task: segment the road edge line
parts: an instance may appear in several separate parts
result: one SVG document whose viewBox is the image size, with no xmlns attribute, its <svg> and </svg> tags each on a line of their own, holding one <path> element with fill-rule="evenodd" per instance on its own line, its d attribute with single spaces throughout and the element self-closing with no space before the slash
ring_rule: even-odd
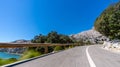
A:
<svg viewBox="0 0 120 67">
<path fill-rule="evenodd" d="M 86 49 L 86 53 L 88 61 L 90 65 L 90 67 L 96 67 L 95 63 L 93 62 L 92 58 L 91 58 L 89 53 L 88 50 L 90 46 L 89 45 Z"/>
</svg>

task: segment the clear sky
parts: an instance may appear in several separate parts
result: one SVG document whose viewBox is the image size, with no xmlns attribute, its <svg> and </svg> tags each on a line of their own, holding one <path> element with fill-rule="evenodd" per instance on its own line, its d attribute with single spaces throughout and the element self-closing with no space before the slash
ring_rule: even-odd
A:
<svg viewBox="0 0 120 67">
<path fill-rule="evenodd" d="M 108 7 L 111 3 L 119 1 L 117 0 L 0 0 L 0 42 L 8 42 L 13 41 L 19 39 L 31 39 L 36 35 L 41 33 L 46 35 L 49 32 L 53 30 L 54 31 L 56 31 L 62 34 L 66 34 L 68 35 L 78 33 L 82 31 L 90 29 L 93 27 L 95 19 L 99 16 L 104 9 Z"/>
</svg>

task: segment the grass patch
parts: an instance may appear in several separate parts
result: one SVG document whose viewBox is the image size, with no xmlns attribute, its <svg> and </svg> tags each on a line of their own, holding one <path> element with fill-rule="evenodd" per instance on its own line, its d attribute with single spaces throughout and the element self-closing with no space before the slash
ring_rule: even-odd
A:
<svg viewBox="0 0 120 67">
<path fill-rule="evenodd" d="M 36 51 L 31 49 L 32 50 L 28 50 L 25 52 L 24 53 L 19 60 L 22 60 L 31 58 L 42 55 L 41 52 Z"/>
<path fill-rule="evenodd" d="M 14 58 L 6 59 L 1 59 L 0 57 L 0 66 L 7 64 L 9 64 L 17 61 L 18 60 Z"/>
</svg>

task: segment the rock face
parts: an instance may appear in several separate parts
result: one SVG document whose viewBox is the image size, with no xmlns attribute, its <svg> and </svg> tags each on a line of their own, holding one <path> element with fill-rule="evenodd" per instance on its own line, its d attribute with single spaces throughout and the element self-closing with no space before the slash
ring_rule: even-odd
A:
<svg viewBox="0 0 120 67">
<path fill-rule="evenodd" d="M 27 49 L 25 48 L 0 48 L 0 52 L 5 52 L 12 53 L 21 54 Z M 17 40 L 10 43 L 31 43 L 31 41 L 27 40 L 25 40 L 21 39 L 23 40 Z"/>
<path fill-rule="evenodd" d="M 70 35 L 70 39 L 71 38 L 78 41 L 81 40 L 84 42 L 88 42 L 89 40 L 89 42 L 94 44 L 103 43 L 103 41 L 108 41 L 109 39 L 98 32 L 93 28 L 90 30 L 84 31 L 80 33 L 76 34 Z"/>
<path fill-rule="evenodd" d="M 111 50 L 116 52 L 119 51 L 120 53 L 120 40 L 113 40 L 111 41 L 104 41 L 103 45 L 103 49 L 104 48 L 108 50 Z"/>
</svg>

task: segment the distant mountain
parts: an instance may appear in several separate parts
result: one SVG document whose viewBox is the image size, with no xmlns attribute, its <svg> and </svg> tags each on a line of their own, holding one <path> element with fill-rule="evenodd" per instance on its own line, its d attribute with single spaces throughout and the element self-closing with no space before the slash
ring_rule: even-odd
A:
<svg viewBox="0 0 120 67">
<path fill-rule="evenodd" d="M 88 41 L 94 44 L 98 43 L 102 43 L 104 41 L 108 41 L 109 39 L 98 32 L 93 28 L 90 30 L 84 31 L 77 34 L 70 35 L 70 39 L 71 38 L 74 40 L 78 40 L 76 41 L 83 40 L 84 42 L 88 42 Z"/>
<path fill-rule="evenodd" d="M 29 40 L 19 39 L 21 40 L 17 40 L 10 42 L 13 43 L 31 43 L 31 41 Z"/>
<path fill-rule="evenodd" d="M 0 48 L 0 52 L 5 52 L 12 53 L 21 54 L 27 49 L 23 47 L 24 48 Z M 19 39 L 21 40 L 16 40 L 9 43 L 31 43 L 31 41 L 29 40 Z"/>
</svg>

